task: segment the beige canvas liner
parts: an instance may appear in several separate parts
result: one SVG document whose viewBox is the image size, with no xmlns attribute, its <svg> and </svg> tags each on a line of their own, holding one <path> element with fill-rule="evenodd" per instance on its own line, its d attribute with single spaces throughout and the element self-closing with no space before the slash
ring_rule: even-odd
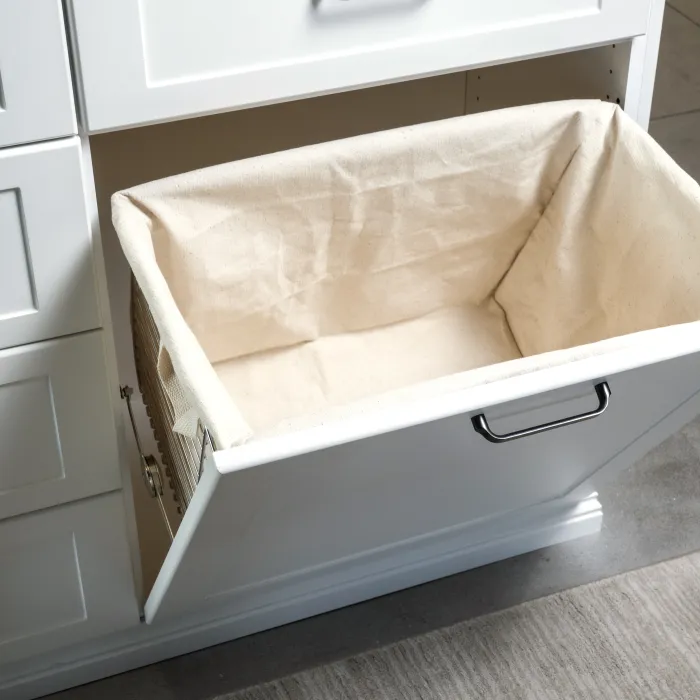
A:
<svg viewBox="0 0 700 700">
<path fill-rule="evenodd" d="M 222 165 L 147 184 L 113 195 L 113 219 L 125 253 L 160 334 L 157 372 L 173 406 L 176 432 L 193 435 L 199 419 L 210 428 L 219 448 L 398 402 L 411 401 L 591 356 L 654 343 L 664 345 L 700 331 L 700 251 L 700 188 L 656 143 L 616 106 L 591 100 L 522 107 L 383 132 Z"/>
</svg>

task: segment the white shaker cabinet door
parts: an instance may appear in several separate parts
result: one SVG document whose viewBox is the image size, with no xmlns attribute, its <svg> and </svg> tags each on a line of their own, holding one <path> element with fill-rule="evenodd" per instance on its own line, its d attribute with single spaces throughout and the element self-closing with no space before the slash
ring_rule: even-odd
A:
<svg viewBox="0 0 700 700">
<path fill-rule="evenodd" d="M 119 488 L 121 484 L 114 419 L 107 376 L 102 331 L 0 351 L 0 520 L 13 516 Z"/>
<path fill-rule="evenodd" d="M 0 147 L 66 136 L 77 133 L 74 105 L 61 0 L 0 0 Z"/>
<path fill-rule="evenodd" d="M 95 282 L 92 237 L 85 202 L 79 140 L 74 138 L 0 150 L 0 349 L 100 327 L 101 323 Z"/>
<path fill-rule="evenodd" d="M 0 665 L 0 678 L 5 663 L 11 671 L 13 662 L 30 657 L 40 658 L 44 653 L 140 624 L 127 540 L 122 493 L 111 494 L 0 522 Z"/>
<path fill-rule="evenodd" d="M 311 96 L 441 73 L 603 44 L 646 33 L 650 0 L 491 0 L 484 2 L 461 0 L 254 0 L 68 0 L 78 50 L 87 127 L 92 132 Z"/>
</svg>

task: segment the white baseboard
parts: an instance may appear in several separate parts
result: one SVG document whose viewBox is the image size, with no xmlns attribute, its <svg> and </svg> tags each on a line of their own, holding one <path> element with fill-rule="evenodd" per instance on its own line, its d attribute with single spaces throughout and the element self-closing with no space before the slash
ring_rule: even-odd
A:
<svg viewBox="0 0 700 700">
<path fill-rule="evenodd" d="M 436 579 L 598 531 L 602 523 L 602 509 L 596 493 L 577 503 L 557 501 L 480 522 L 463 525 L 326 566 L 272 582 L 265 582 L 226 599 L 225 603 L 209 610 L 205 617 L 183 618 L 174 622 L 141 626 L 134 630 L 91 642 L 11 669 L 0 667 L 0 699 L 27 700 L 295 621 Z"/>
</svg>

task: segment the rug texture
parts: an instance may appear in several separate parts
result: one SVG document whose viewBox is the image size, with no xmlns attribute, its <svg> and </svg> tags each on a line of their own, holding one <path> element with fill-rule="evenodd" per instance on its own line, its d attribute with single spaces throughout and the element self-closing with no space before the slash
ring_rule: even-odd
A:
<svg viewBox="0 0 700 700">
<path fill-rule="evenodd" d="M 522 699 L 542 700 L 583 699 L 700 699 L 700 553 L 698 553 L 560 593 L 325 666 L 226 696 L 227 700 L 412 700 L 443 699 L 455 700 Z"/>
</svg>

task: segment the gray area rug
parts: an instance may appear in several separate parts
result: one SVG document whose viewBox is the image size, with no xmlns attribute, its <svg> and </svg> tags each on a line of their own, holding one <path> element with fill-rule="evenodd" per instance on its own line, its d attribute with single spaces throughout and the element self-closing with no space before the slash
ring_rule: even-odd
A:
<svg viewBox="0 0 700 700">
<path fill-rule="evenodd" d="M 226 696 L 230 700 L 332 700 L 524 699 L 540 700 L 585 699 L 700 699 L 700 552 L 534 601 L 273 682 Z"/>
</svg>

